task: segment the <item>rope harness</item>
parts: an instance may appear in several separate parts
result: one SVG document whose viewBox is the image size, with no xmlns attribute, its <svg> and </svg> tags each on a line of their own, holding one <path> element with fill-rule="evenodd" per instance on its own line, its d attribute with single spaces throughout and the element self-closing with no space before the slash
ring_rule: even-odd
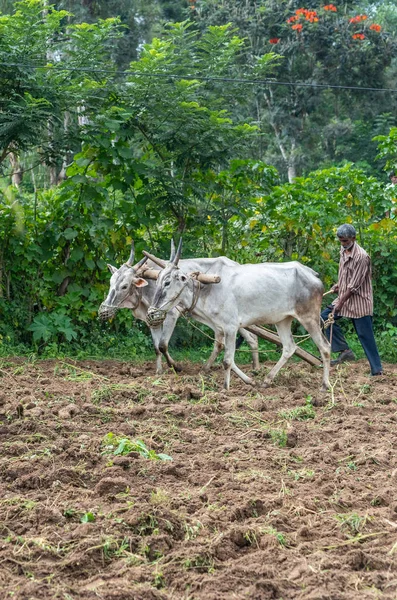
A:
<svg viewBox="0 0 397 600">
<path fill-rule="evenodd" d="M 333 328 L 334 322 L 335 324 L 334 312 L 331 312 L 328 317 L 326 321 L 325 322 L 322 318 L 323 326 L 324 330 L 330 328 L 330 343 L 332 349 L 332 344 Z"/>
<path fill-rule="evenodd" d="M 179 292 L 170 300 L 162 304 L 159 308 L 153 307 L 149 307 L 147 314 L 147 321 L 150 327 L 155 328 L 163 324 L 168 311 L 162 310 L 162 305 L 174 303 L 184 290 L 186 286 L 183 286 Z M 196 279 L 199 273 L 197 272 L 189 275 L 193 284 L 193 297 L 191 305 L 189 308 L 183 310 L 177 309 L 181 314 L 182 316 L 191 317 L 191 314 L 195 307 L 198 301 L 201 288 L 200 282 Z"/>
</svg>

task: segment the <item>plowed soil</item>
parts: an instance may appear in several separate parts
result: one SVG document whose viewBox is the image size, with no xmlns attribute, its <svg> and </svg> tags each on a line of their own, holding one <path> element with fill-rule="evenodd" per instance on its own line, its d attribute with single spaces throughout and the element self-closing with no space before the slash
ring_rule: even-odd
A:
<svg viewBox="0 0 397 600">
<path fill-rule="evenodd" d="M 184 364 L 181 374 L 154 375 L 154 364 L 95 362 L 2 360 L 0 364 L 0 598 L 24 600 L 152 600 L 397 599 L 397 365 L 387 365 L 383 377 L 369 379 L 366 361 L 341 366 L 332 373 L 333 391 L 320 393 L 321 371 L 301 362 L 289 363 L 269 389 L 252 389 L 233 377 L 231 392 L 222 391 L 222 368 L 203 377 L 199 365 Z M 103 439 L 111 432 L 119 440 L 142 440 L 153 456 L 149 459 L 136 451 L 116 454 Z M 163 452 L 174 460 L 155 459 Z M 265 363 L 259 381 L 272 364 Z"/>
</svg>

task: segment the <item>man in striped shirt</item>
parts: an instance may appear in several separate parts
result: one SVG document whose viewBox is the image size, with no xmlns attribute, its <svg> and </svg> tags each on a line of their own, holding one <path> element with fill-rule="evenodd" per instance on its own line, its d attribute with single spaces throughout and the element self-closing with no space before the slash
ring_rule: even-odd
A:
<svg viewBox="0 0 397 600">
<path fill-rule="evenodd" d="M 335 301 L 322 312 L 321 317 L 326 321 L 332 312 L 336 321 L 343 317 L 351 319 L 358 337 L 370 364 L 372 376 L 382 375 L 382 366 L 374 336 L 372 323 L 373 305 L 373 299 L 371 277 L 371 263 L 370 258 L 364 249 L 359 246 L 356 241 L 356 230 L 351 224 L 344 224 L 337 229 L 337 236 L 341 244 L 338 283 L 331 288 L 333 292 L 339 293 Z M 326 329 L 326 334 L 329 340 L 332 327 L 332 351 L 340 353 L 338 358 L 330 362 L 332 366 L 343 362 L 355 360 L 355 355 L 349 347 L 339 325 L 335 322 L 332 326 Z"/>
</svg>

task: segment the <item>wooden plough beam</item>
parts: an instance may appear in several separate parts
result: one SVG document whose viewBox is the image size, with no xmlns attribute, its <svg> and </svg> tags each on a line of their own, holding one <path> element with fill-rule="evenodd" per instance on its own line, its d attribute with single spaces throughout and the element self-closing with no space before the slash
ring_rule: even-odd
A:
<svg viewBox="0 0 397 600">
<path fill-rule="evenodd" d="M 254 325 L 249 326 L 251 327 L 245 327 L 245 329 L 258 336 L 279 346 L 282 346 L 282 342 L 277 334 L 269 331 L 260 326 Z M 313 366 L 322 366 L 322 361 L 318 358 L 312 354 L 304 350 L 298 346 L 295 351 L 295 354 Z"/>
</svg>

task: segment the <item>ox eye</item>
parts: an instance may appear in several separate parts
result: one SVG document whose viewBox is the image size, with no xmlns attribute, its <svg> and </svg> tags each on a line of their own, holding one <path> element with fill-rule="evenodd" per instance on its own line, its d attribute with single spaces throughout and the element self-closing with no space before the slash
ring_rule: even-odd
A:
<svg viewBox="0 0 397 600">
<path fill-rule="evenodd" d="M 181 277 L 181 281 L 184 282 L 186 281 L 186 276 L 182 275 Z"/>
<path fill-rule="evenodd" d="M 164 287 L 166 287 L 170 285 L 170 281 L 166 281 L 164 284 Z"/>
<path fill-rule="evenodd" d="M 123 290 L 128 288 L 128 285 L 123 285 L 122 288 Z"/>
</svg>

